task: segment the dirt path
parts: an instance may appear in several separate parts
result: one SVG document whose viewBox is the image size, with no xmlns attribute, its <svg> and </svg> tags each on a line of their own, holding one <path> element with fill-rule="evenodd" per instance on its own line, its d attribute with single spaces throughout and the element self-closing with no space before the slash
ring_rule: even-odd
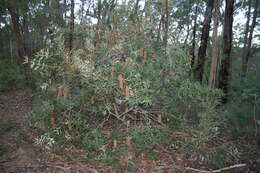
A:
<svg viewBox="0 0 260 173">
<path fill-rule="evenodd" d="M 23 128 L 25 124 L 25 120 L 27 115 L 31 110 L 31 97 L 22 95 L 19 91 L 12 91 L 10 92 L 0 94 L 0 120 L 2 125 L 1 129 L 0 140 L 0 144 L 2 148 L 2 152 L 0 154 L 0 172 L 35 172 L 29 170 L 33 170 L 30 165 L 36 165 L 38 162 L 37 158 L 40 158 L 40 153 L 37 148 L 33 146 L 33 141 L 31 141 L 23 135 Z"/>
<path fill-rule="evenodd" d="M 67 163 L 63 161 L 63 158 L 59 159 L 51 157 L 51 153 L 47 153 L 43 151 L 35 145 L 33 140 L 28 133 L 23 130 L 26 125 L 26 117 L 31 110 L 32 106 L 32 99 L 30 96 L 26 96 L 22 94 L 18 91 L 10 91 L 12 92 L 0 93 L 0 173 L 57 173 L 64 172 L 68 173 L 79 172 L 85 172 L 74 168 L 67 169 L 63 166 Z"/>
</svg>

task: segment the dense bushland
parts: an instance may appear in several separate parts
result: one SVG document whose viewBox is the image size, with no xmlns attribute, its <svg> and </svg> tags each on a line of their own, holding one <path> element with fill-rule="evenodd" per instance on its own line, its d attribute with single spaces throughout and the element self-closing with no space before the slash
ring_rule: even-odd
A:
<svg viewBox="0 0 260 173">
<path fill-rule="evenodd" d="M 220 168 L 243 161 L 258 152 L 256 142 L 259 137 L 260 119 L 259 80 L 259 46 L 251 40 L 258 35 L 253 33 L 256 23 L 258 2 L 253 0 L 241 1 L 227 0 L 223 4 L 221 0 L 210 1 L 160 1 L 147 0 L 143 3 L 131 0 L 122 2 L 112 1 L 80 1 L 81 7 L 73 1 L 26 1 L 20 2 L 4 0 L 1 4 L 0 27 L 0 35 L 9 43 L 0 47 L 6 57 L 0 58 L 0 92 L 10 91 L 15 88 L 28 90 L 24 94 L 32 91 L 26 89 L 30 83 L 33 87 L 33 109 L 28 115 L 26 129 L 38 145 L 48 152 L 82 150 L 84 154 L 83 159 L 88 162 L 104 162 L 119 171 L 134 171 L 137 165 L 134 161 L 124 161 L 123 156 L 129 153 L 138 157 L 155 160 L 160 158 L 160 151 L 167 151 L 176 154 L 175 159 L 182 160 L 179 170 L 188 165 L 203 168 Z M 239 24 L 233 25 L 233 16 L 245 12 L 247 21 L 243 30 Z M 209 34 L 211 30 L 211 20 L 214 20 L 213 35 Z M 12 35 L 11 31 L 15 33 L 14 37 L 7 38 Z M 0 97 L 0 104 L 5 100 Z M 0 147 L 0 152 L 6 150 Z M 223 31 L 218 31 L 221 26 Z M 12 48 L 15 42 L 16 48 Z M 14 57 L 14 49 L 17 53 Z"/>
<path fill-rule="evenodd" d="M 120 32 L 107 31 L 103 32 L 102 39 L 113 43 L 101 42 L 98 48 L 92 46 L 91 39 L 95 35 L 88 35 L 89 31 L 85 31 L 85 40 L 82 47 L 69 52 L 64 47 L 63 32 L 55 32 L 55 37 L 49 45 L 37 53 L 36 57 L 30 61 L 30 65 L 38 79 L 38 95 L 35 99 L 33 110 L 28 117 L 30 127 L 38 129 L 37 143 L 49 148 L 62 147 L 73 145 L 78 146 L 85 146 L 88 151 L 97 151 L 109 140 L 101 132 L 112 122 L 112 129 L 117 129 L 120 137 L 114 137 L 118 140 L 128 136 L 133 138 L 134 144 L 139 148 L 143 146 L 147 147 L 157 143 L 175 143 L 174 139 L 167 141 L 166 133 L 158 129 L 167 127 L 171 130 L 194 134 L 195 140 L 186 147 L 200 147 L 204 143 L 208 141 L 209 137 L 217 133 L 219 128 L 215 116 L 215 108 L 221 95 L 218 89 L 211 90 L 190 78 L 189 73 L 191 69 L 190 64 L 190 58 L 180 46 L 175 44 L 169 45 L 167 50 L 152 46 L 153 40 L 148 41 L 151 45 L 142 42 L 143 38 L 139 36 L 135 25 L 131 25 L 132 30 L 123 30 L 127 24 L 122 24 Z M 194 149 L 182 150 L 188 153 Z M 131 129 L 142 128 L 133 132 Z M 124 32 L 131 32 L 129 36 Z"/>
</svg>

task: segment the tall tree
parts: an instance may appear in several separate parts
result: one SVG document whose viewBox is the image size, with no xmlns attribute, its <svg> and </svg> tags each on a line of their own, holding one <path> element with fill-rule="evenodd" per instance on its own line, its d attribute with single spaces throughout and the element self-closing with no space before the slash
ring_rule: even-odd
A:
<svg viewBox="0 0 260 173">
<path fill-rule="evenodd" d="M 50 3 L 50 14 L 51 20 L 55 25 L 56 23 L 59 27 L 63 27 L 65 26 L 65 22 L 63 16 L 64 11 L 65 13 L 64 8 L 60 2 L 60 0 L 51 0 Z"/>
<path fill-rule="evenodd" d="M 26 52 L 26 55 L 30 56 L 28 57 L 32 56 L 32 50 L 33 52 L 32 45 L 33 47 L 32 42 L 32 38 L 31 34 L 29 30 L 29 20 L 28 22 L 29 15 L 26 13 L 22 16 L 24 17 L 23 18 L 21 24 L 22 29 L 24 38 L 24 44 Z M 26 4 L 25 9 L 26 12 L 28 11 L 29 11 L 28 6 L 28 4 Z"/>
<path fill-rule="evenodd" d="M 169 27 L 169 7 L 168 0 L 165 0 L 165 18 L 164 25 L 165 31 L 164 40 L 165 50 L 167 46 L 168 35 Z"/>
<path fill-rule="evenodd" d="M 225 0 L 226 5 L 225 7 L 224 22 L 223 31 L 223 35 L 222 50 L 223 48 L 222 55 L 222 61 L 220 71 L 219 88 L 223 90 L 224 94 L 225 94 L 222 101 L 223 101 L 224 104 L 227 100 L 228 89 L 228 85 L 230 73 L 231 56 L 232 40 L 232 32 L 233 22 L 234 2 L 236 0 Z"/>
<path fill-rule="evenodd" d="M 139 4 L 140 0 L 136 0 L 135 7 L 135 15 L 137 16 L 139 8 Z"/>
<path fill-rule="evenodd" d="M 71 0 L 71 5 L 70 9 L 71 7 L 70 11 L 71 9 L 70 18 L 70 26 L 69 41 L 69 50 L 71 51 L 73 47 L 73 39 L 74 25 L 74 11 L 75 5 L 74 0 Z"/>
<path fill-rule="evenodd" d="M 249 4 L 247 18 L 245 33 L 244 40 L 244 44 L 242 58 L 242 75 L 245 76 L 247 69 L 248 60 L 251 53 L 251 48 L 253 35 L 254 29 L 256 25 L 256 19 L 258 14 L 259 0 L 255 0 L 254 9 L 254 11 L 252 23 L 250 27 L 250 32 L 249 29 L 250 14 L 251 10 L 251 0 L 249 0 Z M 248 35 L 248 31 L 249 33 L 249 38 Z"/>
<path fill-rule="evenodd" d="M 203 75 L 203 71 L 205 60 L 206 53 L 208 40 L 209 36 L 210 26 L 212 16 L 212 12 L 214 5 L 214 0 L 208 0 L 207 5 L 206 12 L 204 16 L 203 28 L 202 29 L 201 41 L 198 54 L 198 60 L 196 68 L 194 70 L 194 76 L 196 80 L 201 81 L 202 81 Z"/>
<path fill-rule="evenodd" d="M 219 56 L 218 39 L 218 29 L 219 23 L 220 5 L 220 0 L 215 0 L 214 10 L 213 17 L 214 22 L 213 27 L 212 45 L 212 52 L 211 69 L 210 73 L 209 82 L 208 84 L 210 89 L 214 88 L 216 87 L 216 83 L 217 69 L 219 61 Z"/>
<path fill-rule="evenodd" d="M 21 67 L 26 66 L 24 65 L 26 53 L 24 42 L 24 41 L 20 26 L 19 20 L 19 16 L 17 12 L 17 8 L 9 6 L 8 8 L 7 8 L 11 16 L 12 24 L 12 28 L 13 32 L 15 35 L 16 40 L 17 52 L 19 59 L 18 61 Z"/>
<path fill-rule="evenodd" d="M 85 4 L 85 0 L 81 0 L 80 14 L 80 24 L 82 25 L 83 24 L 84 12 Z"/>
<path fill-rule="evenodd" d="M 242 60 L 242 75 L 244 76 L 246 72 L 246 67 L 247 65 L 245 63 L 245 59 L 247 47 L 248 41 L 249 25 L 250 21 L 251 11 L 251 4 L 252 0 L 248 0 L 248 4 L 247 19 L 245 28 L 244 43 L 243 47 Z"/>
<path fill-rule="evenodd" d="M 198 6 L 197 4 L 195 8 L 194 21 L 192 35 L 192 45 L 190 53 L 191 57 L 191 66 L 193 69 L 195 58 L 195 54 L 196 40 L 197 24 L 198 10 Z"/>
</svg>

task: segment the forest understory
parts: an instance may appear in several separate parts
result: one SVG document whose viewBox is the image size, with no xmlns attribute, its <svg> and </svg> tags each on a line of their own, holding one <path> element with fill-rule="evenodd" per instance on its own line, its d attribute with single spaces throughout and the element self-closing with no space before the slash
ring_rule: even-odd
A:
<svg viewBox="0 0 260 173">
<path fill-rule="evenodd" d="M 252 146 L 252 144 L 247 142 L 247 139 L 237 139 L 219 134 L 211 137 L 203 147 L 209 151 L 216 151 L 220 149 L 224 152 L 234 152 L 234 165 L 214 170 L 204 162 L 203 157 L 191 152 L 187 158 L 184 153 L 177 150 L 188 141 L 193 139 L 193 135 L 182 132 L 175 132 L 169 131 L 166 127 L 158 125 L 165 130 L 167 137 L 174 141 L 174 145 L 170 145 L 158 143 L 151 145 L 146 145 L 140 150 L 133 149 L 132 142 L 126 141 L 125 137 L 119 138 L 117 142 L 111 139 L 111 134 L 114 129 L 114 125 L 105 120 L 99 128 L 105 136 L 106 141 L 99 150 L 97 155 L 90 160 L 86 159 L 86 155 L 89 151 L 76 147 L 65 148 L 49 151 L 35 144 L 35 134 L 25 129 L 26 119 L 28 114 L 31 110 L 33 94 L 29 95 L 25 95 L 22 91 L 14 90 L 1 95 L 0 102 L 1 111 L 0 112 L 1 117 L 0 121 L 1 125 L 0 132 L 1 137 L 0 146 L 0 171 L 3 173 L 45 173 L 49 172 L 56 173 L 102 173 L 125 172 L 148 173 L 181 173 L 204 172 L 209 172 L 213 171 L 218 172 L 256 173 L 260 170 L 257 161 L 260 152 L 257 152 L 257 146 Z M 115 154 L 108 164 L 100 159 L 100 153 L 110 151 Z M 120 121 L 116 123 L 118 127 L 116 131 L 124 131 L 124 128 L 120 129 L 123 125 Z M 236 152 L 241 153 L 237 159 Z M 93 120 L 93 123 L 97 123 L 97 120 Z M 145 126 L 143 123 L 138 126 Z"/>
</svg>

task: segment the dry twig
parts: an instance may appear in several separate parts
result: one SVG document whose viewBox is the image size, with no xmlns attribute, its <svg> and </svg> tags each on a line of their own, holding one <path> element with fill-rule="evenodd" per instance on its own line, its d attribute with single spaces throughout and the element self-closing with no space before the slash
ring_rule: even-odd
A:
<svg viewBox="0 0 260 173">
<path fill-rule="evenodd" d="M 223 171 L 225 171 L 231 169 L 243 167 L 248 166 L 245 164 L 235 164 L 237 165 L 228 166 L 230 167 L 225 167 L 220 169 L 209 171 L 205 170 L 201 170 L 193 168 L 187 167 L 186 170 L 191 170 L 196 172 L 207 173 L 219 173 Z"/>
</svg>

